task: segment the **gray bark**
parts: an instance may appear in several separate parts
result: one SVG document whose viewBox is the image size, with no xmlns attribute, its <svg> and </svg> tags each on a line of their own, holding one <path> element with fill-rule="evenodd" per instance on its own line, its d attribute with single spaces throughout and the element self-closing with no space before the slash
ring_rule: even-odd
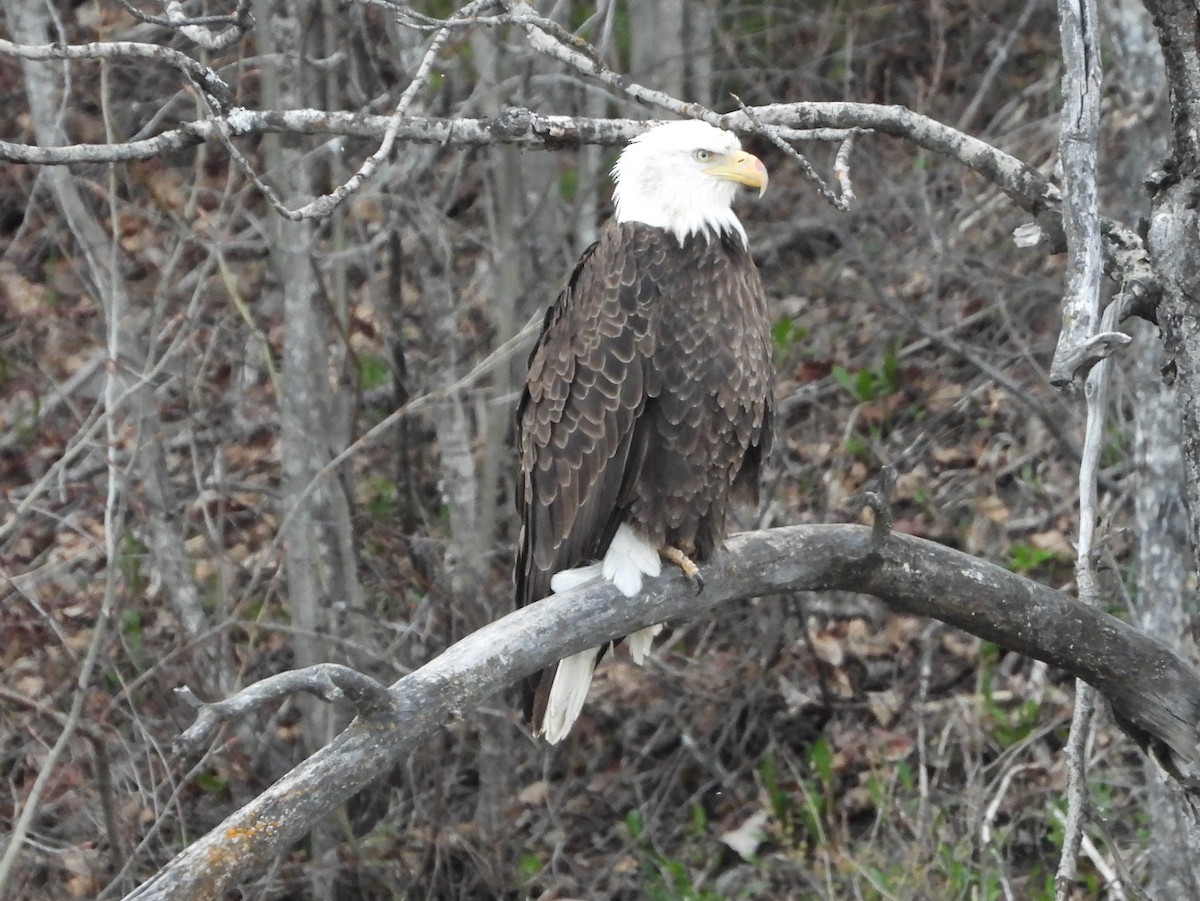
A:
<svg viewBox="0 0 1200 901">
<path fill-rule="evenodd" d="M 1175 391 L 1163 384 L 1161 376 L 1162 350 L 1152 328 L 1142 327 L 1135 369 L 1137 403 L 1135 418 L 1135 463 L 1138 485 L 1135 497 L 1135 526 L 1138 564 L 1136 624 L 1149 636 L 1195 660 L 1197 651 L 1190 637 L 1190 620 L 1196 610 L 1195 589 L 1188 584 L 1195 565 L 1187 540 L 1187 516 L 1183 498 L 1183 469 Z M 1156 763 L 1148 759 L 1144 766 L 1148 795 L 1146 806 L 1154 839 L 1149 850 L 1153 863 L 1148 867 L 1150 895 L 1154 898 L 1200 898 L 1200 833 L 1186 797 Z"/>
<path fill-rule="evenodd" d="M 1136 329 L 1131 378 L 1134 404 L 1134 469 L 1137 482 L 1134 504 L 1137 570 L 1135 623 L 1147 634 L 1193 660 L 1196 650 L 1189 638 L 1188 619 L 1195 610 L 1194 591 L 1187 586 L 1194 565 L 1189 545 L 1177 398 L 1174 390 L 1165 385 L 1162 376 L 1163 354 L 1158 330 L 1144 323 Z M 1120 145 L 1114 157 L 1113 202 L 1126 221 L 1136 221 L 1150 212 L 1142 181 L 1166 151 L 1165 141 L 1152 137 L 1161 134 L 1166 111 L 1166 78 L 1153 26 L 1141 2 L 1122 0 L 1108 7 L 1113 79 L 1125 101 L 1121 132 L 1113 137 Z M 1148 759 L 1144 765 L 1147 794 L 1145 806 L 1154 840 L 1149 848 L 1148 889 L 1151 898 L 1200 898 L 1200 866 L 1195 853 L 1200 844 L 1186 798 L 1156 763 Z"/>
<path fill-rule="evenodd" d="M 715 19 L 712 9 L 705 3 L 680 0 L 657 0 L 657 2 L 629 4 L 630 28 L 630 75 L 662 92 L 707 106 L 712 102 L 713 34 Z"/>
<path fill-rule="evenodd" d="M 1146 6 L 1154 20 L 1166 68 L 1172 128 L 1169 157 L 1163 169 L 1155 175 L 1152 193 L 1152 213 L 1146 242 L 1163 291 L 1158 313 L 1168 359 L 1168 373 L 1176 388 L 1180 418 L 1191 546 L 1200 548 L 1200 215 L 1197 211 L 1197 200 L 1200 196 L 1200 48 L 1197 44 L 1196 4 L 1177 0 L 1147 0 Z"/>
<path fill-rule="evenodd" d="M 1102 247 L 1096 174 L 1100 116 L 1101 77 L 1099 23 L 1095 0 L 1058 0 L 1064 66 L 1063 89 L 1059 150 L 1063 187 L 1062 219 L 1067 242 L 1068 268 L 1062 315 L 1062 329 L 1050 371 L 1050 383 L 1064 385 L 1073 381 L 1078 370 L 1086 366 L 1091 358 L 1086 348 L 1093 343 L 1098 333 L 1100 315 L 1099 288 L 1102 271 Z"/>
<path fill-rule="evenodd" d="M 1058 0 L 1064 72 L 1059 151 L 1063 185 L 1063 226 L 1067 241 L 1067 276 L 1064 290 L 1061 333 L 1049 374 L 1051 384 L 1068 385 L 1091 361 L 1100 328 L 1100 281 L 1102 274 L 1102 248 L 1096 172 L 1099 134 L 1101 72 L 1099 24 L 1095 0 Z M 1099 601 L 1093 545 L 1097 515 L 1097 478 L 1107 416 L 1110 361 L 1103 358 L 1086 376 L 1087 427 L 1079 473 L 1079 528 L 1077 542 L 1076 581 L 1079 600 L 1093 604 Z M 1089 686 L 1078 681 L 1069 738 L 1063 750 L 1068 778 L 1062 848 L 1056 875 L 1056 898 L 1065 901 L 1076 876 L 1087 798 L 1087 748 L 1091 734 L 1094 702 Z"/>
</svg>

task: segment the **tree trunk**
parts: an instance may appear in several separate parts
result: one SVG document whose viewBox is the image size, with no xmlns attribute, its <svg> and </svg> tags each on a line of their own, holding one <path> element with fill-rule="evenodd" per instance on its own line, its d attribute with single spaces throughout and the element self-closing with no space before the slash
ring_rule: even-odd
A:
<svg viewBox="0 0 1200 901">
<path fill-rule="evenodd" d="M 270 257 L 282 296 L 284 326 L 280 383 L 282 502 L 281 506 L 287 600 L 295 629 L 295 660 L 298 667 L 329 661 L 330 597 L 355 605 L 360 601 L 348 500 L 336 475 L 321 476 L 339 440 L 333 411 L 350 408 L 350 398 L 333 396 L 329 341 L 338 332 L 317 289 L 320 283 L 313 265 L 314 224 L 268 218 Z M 280 108 L 301 107 L 323 103 L 322 88 L 307 60 L 322 56 L 319 0 L 309 0 L 281 9 L 268 0 L 258 0 L 256 7 L 258 49 L 263 59 L 262 86 L 265 102 Z M 305 202 L 314 195 L 313 157 L 296 147 L 269 140 L 263 143 L 267 171 L 277 175 L 279 192 L 285 203 Z M 342 717 L 335 709 L 311 698 L 299 699 L 306 754 L 326 745 L 336 733 Z M 314 865 L 314 897 L 331 897 L 335 867 Z M 319 827 L 313 831 L 311 854 L 316 862 L 334 852 L 334 839 Z M 271 62 L 278 53 L 292 65 L 286 69 Z"/>
<path fill-rule="evenodd" d="M 1168 357 L 1169 378 L 1177 387 L 1192 548 L 1200 547 L 1200 231 L 1200 214 L 1196 211 L 1200 196 L 1200 49 L 1197 45 L 1197 25 L 1195 4 L 1178 0 L 1147 0 L 1146 5 L 1154 20 L 1166 65 L 1173 139 L 1166 164 L 1153 178 L 1151 220 L 1146 243 L 1162 288 L 1159 320 Z"/>
<path fill-rule="evenodd" d="M 1188 611 L 1195 608 L 1193 593 L 1187 587 L 1193 564 L 1189 545 L 1176 391 L 1164 384 L 1162 346 L 1158 330 L 1145 323 L 1134 330 L 1132 390 L 1138 401 L 1134 409 L 1135 533 L 1137 545 L 1136 622 L 1147 634 L 1195 660 L 1195 648 L 1188 639 Z M 1166 140 L 1156 140 L 1166 119 L 1166 81 L 1161 53 L 1146 9 L 1137 0 L 1123 0 L 1106 8 L 1112 51 L 1111 78 L 1127 101 L 1120 131 L 1113 136 L 1114 199 L 1124 221 L 1135 222 L 1150 213 L 1143 181 L 1166 152 Z M 1150 896 L 1156 898 L 1200 897 L 1197 840 L 1190 828 L 1189 802 L 1156 763 L 1148 758 L 1143 765 L 1147 789 L 1146 808 L 1155 840 L 1150 848 Z"/>
<path fill-rule="evenodd" d="M 1154 20 L 1166 66 L 1171 122 L 1171 146 L 1165 166 L 1152 177 L 1152 210 L 1146 244 L 1163 292 L 1158 313 L 1166 355 L 1165 370 L 1168 385 L 1175 388 L 1181 442 L 1190 545 L 1194 549 L 1200 546 L 1200 231 L 1197 203 L 1200 199 L 1200 72 L 1200 49 L 1197 45 L 1198 26 L 1194 4 L 1175 0 L 1147 0 L 1146 6 Z M 1200 818 L 1195 807 L 1170 786 L 1168 803 L 1178 814 L 1159 825 L 1188 836 L 1182 842 L 1193 854 L 1200 837 Z M 1172 884 L 1194 885 L 1196 866 L 1174 867 L 1162 877 Z M 1160 552 L 1173 553 L 1169 545 Z"/>
</svg>

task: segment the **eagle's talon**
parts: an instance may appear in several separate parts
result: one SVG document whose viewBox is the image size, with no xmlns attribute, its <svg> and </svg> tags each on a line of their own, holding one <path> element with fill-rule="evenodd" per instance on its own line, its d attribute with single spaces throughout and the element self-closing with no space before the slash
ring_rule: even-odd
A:
<svg viewBox="0 0 1200 901">
<path fill-rule="evenodd" d="M 696 586 L 697 595 L 704 589 L 704 580 L 695 562 L 682 550 L 673 546 L 666 546 L 660 550 L 660 554 L 664 559 L 678 567 L 686 578 Z"/>
</svg>

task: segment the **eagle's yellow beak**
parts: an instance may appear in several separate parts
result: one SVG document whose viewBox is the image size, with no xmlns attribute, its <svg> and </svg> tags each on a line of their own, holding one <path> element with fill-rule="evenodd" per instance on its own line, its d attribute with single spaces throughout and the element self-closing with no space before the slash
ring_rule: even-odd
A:
<svg viewBox="0 0 1200 901">
<path fill-rule="evenodd" d="M 759 158 L 743 150 L 735 153 L 719 157 L 715 164 L 705 169 L 706 173 L 718 178 L 734 182 L 752 188 L 758 188 L 760 198 L 765 193 L 768 183 L 768 172 Z"/>
</svg>

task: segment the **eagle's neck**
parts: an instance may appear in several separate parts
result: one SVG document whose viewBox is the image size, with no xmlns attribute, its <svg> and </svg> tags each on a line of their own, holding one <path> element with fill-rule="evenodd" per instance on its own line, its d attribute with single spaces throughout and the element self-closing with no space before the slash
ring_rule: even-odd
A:
<svg viewBox="0 0 1200 901">
<path fill-rule="evenodd" d="M 744 248 L 748 246 L 745 230 L 730 206 L 735 188 L 729 183 L 705 185 L 698 191 L 679 190 L 675 191 L 641 191 L 624 189 L 624 185 L 619 180 L 614 195 L 616 209 L 615 218 L 618 223 L 637 222 L 669 231 L 682 247 L 690 235 L 703 235 L 707 243 L 726 234 L 738 236 Z"/>
</svg>

